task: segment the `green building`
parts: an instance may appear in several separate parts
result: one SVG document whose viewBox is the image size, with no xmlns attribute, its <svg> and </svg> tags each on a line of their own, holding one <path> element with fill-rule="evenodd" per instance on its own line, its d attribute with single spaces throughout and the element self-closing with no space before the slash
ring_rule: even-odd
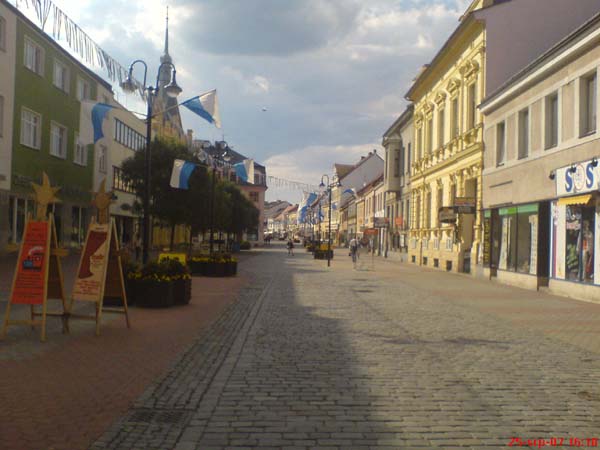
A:
<svg viewBox="0 0 600 450">
<path fill-rule="evenodd" d="M 15 43 L 15 67 L 14 105 L 10 195 L 8 203 L 8 243 L 18 243 L 21 238 L 26 217 L 33 209 L 31 182 L 41 183 L 42 172 L 47 172 L 52 184 L 62 187 L 58 195 L 62 202 L 53 206 L 59 241 L 65 246 L 77 246 L 81 244 L 91 216 L 90 205 L 94 174 L 94 165 L 104 161 L 96 161 L 93 145 L 84 145 L 79 141 L 80 100 L 97 100 L 109 103 L 112 98 L 112 86 L 81 64 L 22 14 L 4 0 L 0 0 L 2 5 L 12 9 L 17 17 Z"/>
</svg>

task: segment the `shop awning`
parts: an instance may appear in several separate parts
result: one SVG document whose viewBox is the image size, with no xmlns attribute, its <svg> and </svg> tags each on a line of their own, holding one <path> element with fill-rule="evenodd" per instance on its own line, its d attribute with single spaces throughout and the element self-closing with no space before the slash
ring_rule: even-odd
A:
<svg viewBox="0 0 600 450">
<path fill-rule="evenodd" d="M 592 199 L 593 198 L 593 194 L 585 194 L 587 195 L 582 195 L 570 197 L 561 198 L 559 199 L 557 204 L 560 205 L 585 205 L 589 203 Z"/>
</svg>

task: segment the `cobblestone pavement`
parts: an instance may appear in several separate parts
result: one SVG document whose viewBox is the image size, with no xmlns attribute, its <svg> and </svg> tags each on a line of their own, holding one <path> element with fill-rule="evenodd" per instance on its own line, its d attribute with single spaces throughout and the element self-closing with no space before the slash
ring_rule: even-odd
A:
<svg viewBox="0 0 600 450">
<path fill-rule="evenodd" d="M 600 438 L 600 306 L 480 281 L 471 278 L 361 257 L 355 271 L 343 250 L 337 252 L 330 269 L 300 250 L 293 257 L 285 255 L 283 247 L 276 247 L 255 259 L 253 284 L 179 360 L 172 368 L 139 398 L 134 407 L 99 438 L 92 449 L 164 449 L 191 450 L 261 448 L 380 449 L 507 447 L 513 438 L 527 445 L 527 440 L 544 439 L 546 447 L 569 448 L 569 438 L 578 438 L 582 448 L 594 446 L 587 439 Z M 529 446 L 541 447 L 540 440 Z"/>
</svg>

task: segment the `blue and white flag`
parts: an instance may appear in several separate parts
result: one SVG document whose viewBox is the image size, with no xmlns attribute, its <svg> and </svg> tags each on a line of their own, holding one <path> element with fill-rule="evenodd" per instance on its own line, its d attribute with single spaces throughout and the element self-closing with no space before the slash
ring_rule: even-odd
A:
<svg viewBox="0 0 600 450">
<path fill-rule="evenodd" d="M 342 195 L 346 194 L 350 194 L 356 196 L 356 189 L 354 188 L 347 188 L 349 189 L 345 189 L 342 193 Z"/>
<path fill-rule="evenodd" d="M 254 184 L 254 161 L 251 159 L 246 159 L 239 163 L 233 165 L 235 171 L 238 178 L 247 183 Z"/>
<path fill-rule="evenodd" d="M 93 144 L 104 137 L 103 128 L 103 123 L 109 111 L 116 107 L 104 103 L 100 103 L 93 101 L 81 101 L 80 118 L 80 126 L 79 135 L 80 139 L 84 145 Z"/>
<path fill-rule="evenodd" d="M 218 129 L 221 125 L 218 104 L 217 93 L 216 89 L 183 102 L 182 105 L 209 122 L 214 124 Z"/>
<path fill-rule="evenodd" d="M 192 173 L 196 169 L 196 164 L 182 160 L 176 159 L 175 158 L 170 182 L 170 186 L 174 188 L 181 189 L 189 189 L 189 180 Z"/>
<path fill-rule="evenodd" d="M 311 204 L 315 202 L 317 198 L 317 194 L 313 192 L 313 193 L 304 192 L 302 201 L 300 204 L 300 210 L 298 215 L 298 219 L 299 223 L 307 223 L 307 214 Z"/>
</svg>

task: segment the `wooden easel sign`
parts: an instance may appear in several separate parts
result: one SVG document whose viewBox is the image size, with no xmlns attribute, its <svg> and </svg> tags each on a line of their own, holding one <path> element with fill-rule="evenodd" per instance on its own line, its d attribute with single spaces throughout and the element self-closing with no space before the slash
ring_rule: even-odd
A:
<svg viewBox="0 0 600 450">
<path fill-rule="evenodd" d="M 59 258 L 62 254 L 58 248 L 53 216 L 51 215 L 47 221 L 33 221 L 28 218 L 25 227 L 22 244 L 20 249 L 12 285 L 11 293 L 7 307 L 2 332 L 3 338 L 6 334 L 9 325 L 41 325 L 41 342 L 46 341 L 46 316 L 64 316 L 65 306 L 65 301 L 62 272 Z M 16 304 L 30 305 L 30 320 L 10 320 L 11 306 Z M 47 301 L 49 297 L 61 299 L 63 306 L 63 313 L 47 313 Z M 42 305 L 42 313 L 37 312 L 34 307 Z M 41 315 L 42 321 L 34 320 Z"/>
<path fill-rule="evenodd" d="M 89 316 L 69 313 L 69 317 L 96 321 L 96 335 L 100 335 L 100 327 L 102 312 L 125 313 L 127 327 L 130 327 L 124 281 L 114 220 L 109 223 L 100 223 L 92 222 L 89 227 L 85 243 L 81 257 L 73 289 L 69 310 L 71 311 L 75 300 L 92 302 L 96 304 L 96 311 L 95 316 Z M 103 308 L 103 301 L 105 296 L 121 298 L 123 302 L 123 308 Z"/>
</svg>

